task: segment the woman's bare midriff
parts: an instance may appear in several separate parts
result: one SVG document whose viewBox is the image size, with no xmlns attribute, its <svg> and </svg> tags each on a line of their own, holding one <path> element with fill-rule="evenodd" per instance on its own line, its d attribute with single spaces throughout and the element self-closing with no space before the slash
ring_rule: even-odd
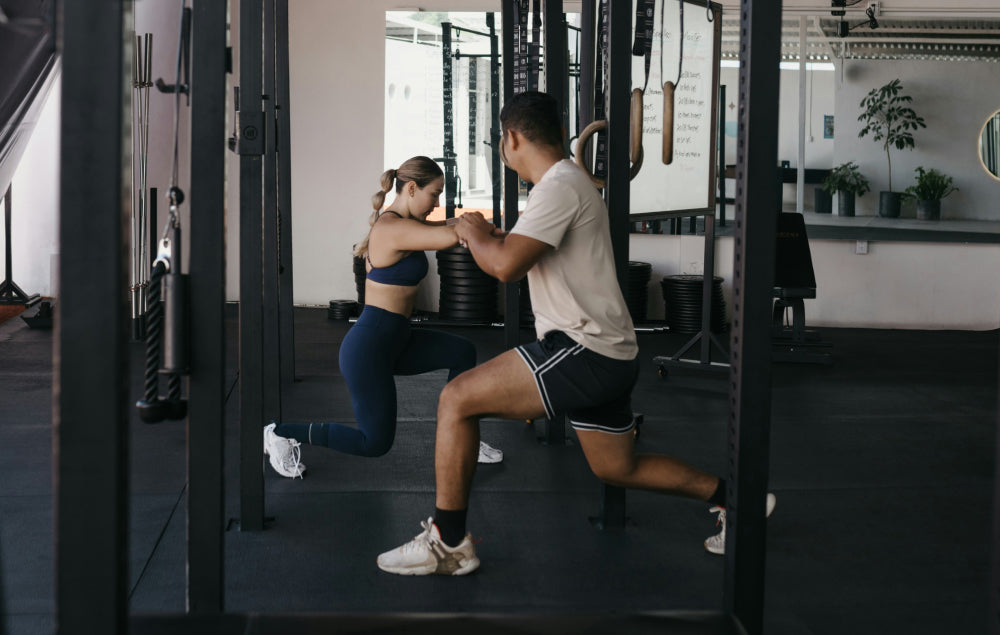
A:
<svg viewBox="0 0 1000 635">
<path fill-rule="evenodd" d="M 385 284 L 366 279 L 365 286 L 365 304 L 374 306 L 390 312 L 399 314 L 408 318 L 412 313 L 414 307 L 418 286 L 405 286 Z"/>
</svg>

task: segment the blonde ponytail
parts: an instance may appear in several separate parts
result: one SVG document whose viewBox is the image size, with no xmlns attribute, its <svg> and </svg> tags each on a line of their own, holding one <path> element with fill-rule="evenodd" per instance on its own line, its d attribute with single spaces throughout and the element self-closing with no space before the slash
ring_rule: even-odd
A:
<svg viewBox="0 0 1000 635">
<path fill-rule="evenodd" d="M 374 210 L 369 219 L 369 231 L 362 240 L 355 246 L 353 255 L 357 257 L 366 255 L 368 248 L 370 233 L 370 229 L 375 223 L 384 204 L 386 194 L 392 189 L 398 171 L 394 169 L 384 171 L 380 178 L 381 190 L 375 193 L 372 197 L 371 201 Z"/>
<path fill-rule="evenodd" d="M 372 204 L 374 211 L 369 220 L 370 229 L 379 217 L 386 195 L 395 186 L 396 195 L 400 194 L 406 182 L 414 182 L 421 190 L 434 180 L 443 176 L 443 171 L 431 158 L 424 156 L 416 156 L 407 160 L 397 169 L 391 169 L 384 172 L 380 178 L 381 190 L 372 196 Z M 368 233 L 355 247 L 354 256 L 364 256 L 368 250 L 369 239 L 371 229 Z"/>
</svg>

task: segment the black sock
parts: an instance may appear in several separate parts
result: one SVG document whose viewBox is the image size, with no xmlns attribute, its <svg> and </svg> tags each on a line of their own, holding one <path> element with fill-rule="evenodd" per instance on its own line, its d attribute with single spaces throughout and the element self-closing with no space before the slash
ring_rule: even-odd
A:
<svg viewBox="0 0 1000 635">
<path fill-rule="evenodd" d="M 464 538 L 466 534 L 466 522 L 467 510 L 443 510 L 435 507 L 434 521 L 438 529 L 445 544 L 451 547 L 457 546 Z"/>
<path fill-rule="evenodd" d="M 720 507 L 725 508 L 726 506 L 726 501 L 727 485 L 725 480 L 719 478 L 718 484 L 716 489 L 707 502 Z"/>
</svg>

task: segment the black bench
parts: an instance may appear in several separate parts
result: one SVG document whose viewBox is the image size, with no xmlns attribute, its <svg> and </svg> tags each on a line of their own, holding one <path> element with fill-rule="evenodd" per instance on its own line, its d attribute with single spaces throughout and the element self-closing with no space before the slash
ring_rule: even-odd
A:
<svg viewBox="0 0 1000 635">
<path fill-rule="evenodd" d="M 814 349 L 829 346 L 821 341 L 818 333 L 805 329 L 804 299 L 816 298 L 816 281 L 803 215 L 796 213 L 779 213 L 777 225 L 775 261 L 775 274 L 773 292 L 772 329 L 773 361 L 828 364 L 833 363 L 829 354 Z M 785 315 L 789 307 L 792 311 L 792 326 L 785 325 Z"/>
</svg>

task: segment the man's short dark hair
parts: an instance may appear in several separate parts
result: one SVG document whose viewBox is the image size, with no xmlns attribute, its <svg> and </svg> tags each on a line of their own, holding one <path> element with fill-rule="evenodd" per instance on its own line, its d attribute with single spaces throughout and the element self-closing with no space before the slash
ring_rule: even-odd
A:
<svg viewBox="0 0 1000 635">
<path fill-rule="evenodd" d="M 562 124 L 557 100 L 549 94 L 535 91 L 526 91 L 515 95 L 504 105 L 500 115 L 501 126 L 503 130 L 515 130 L 532 143 L 562 148 L 563 144 Z"/>
</svg>

